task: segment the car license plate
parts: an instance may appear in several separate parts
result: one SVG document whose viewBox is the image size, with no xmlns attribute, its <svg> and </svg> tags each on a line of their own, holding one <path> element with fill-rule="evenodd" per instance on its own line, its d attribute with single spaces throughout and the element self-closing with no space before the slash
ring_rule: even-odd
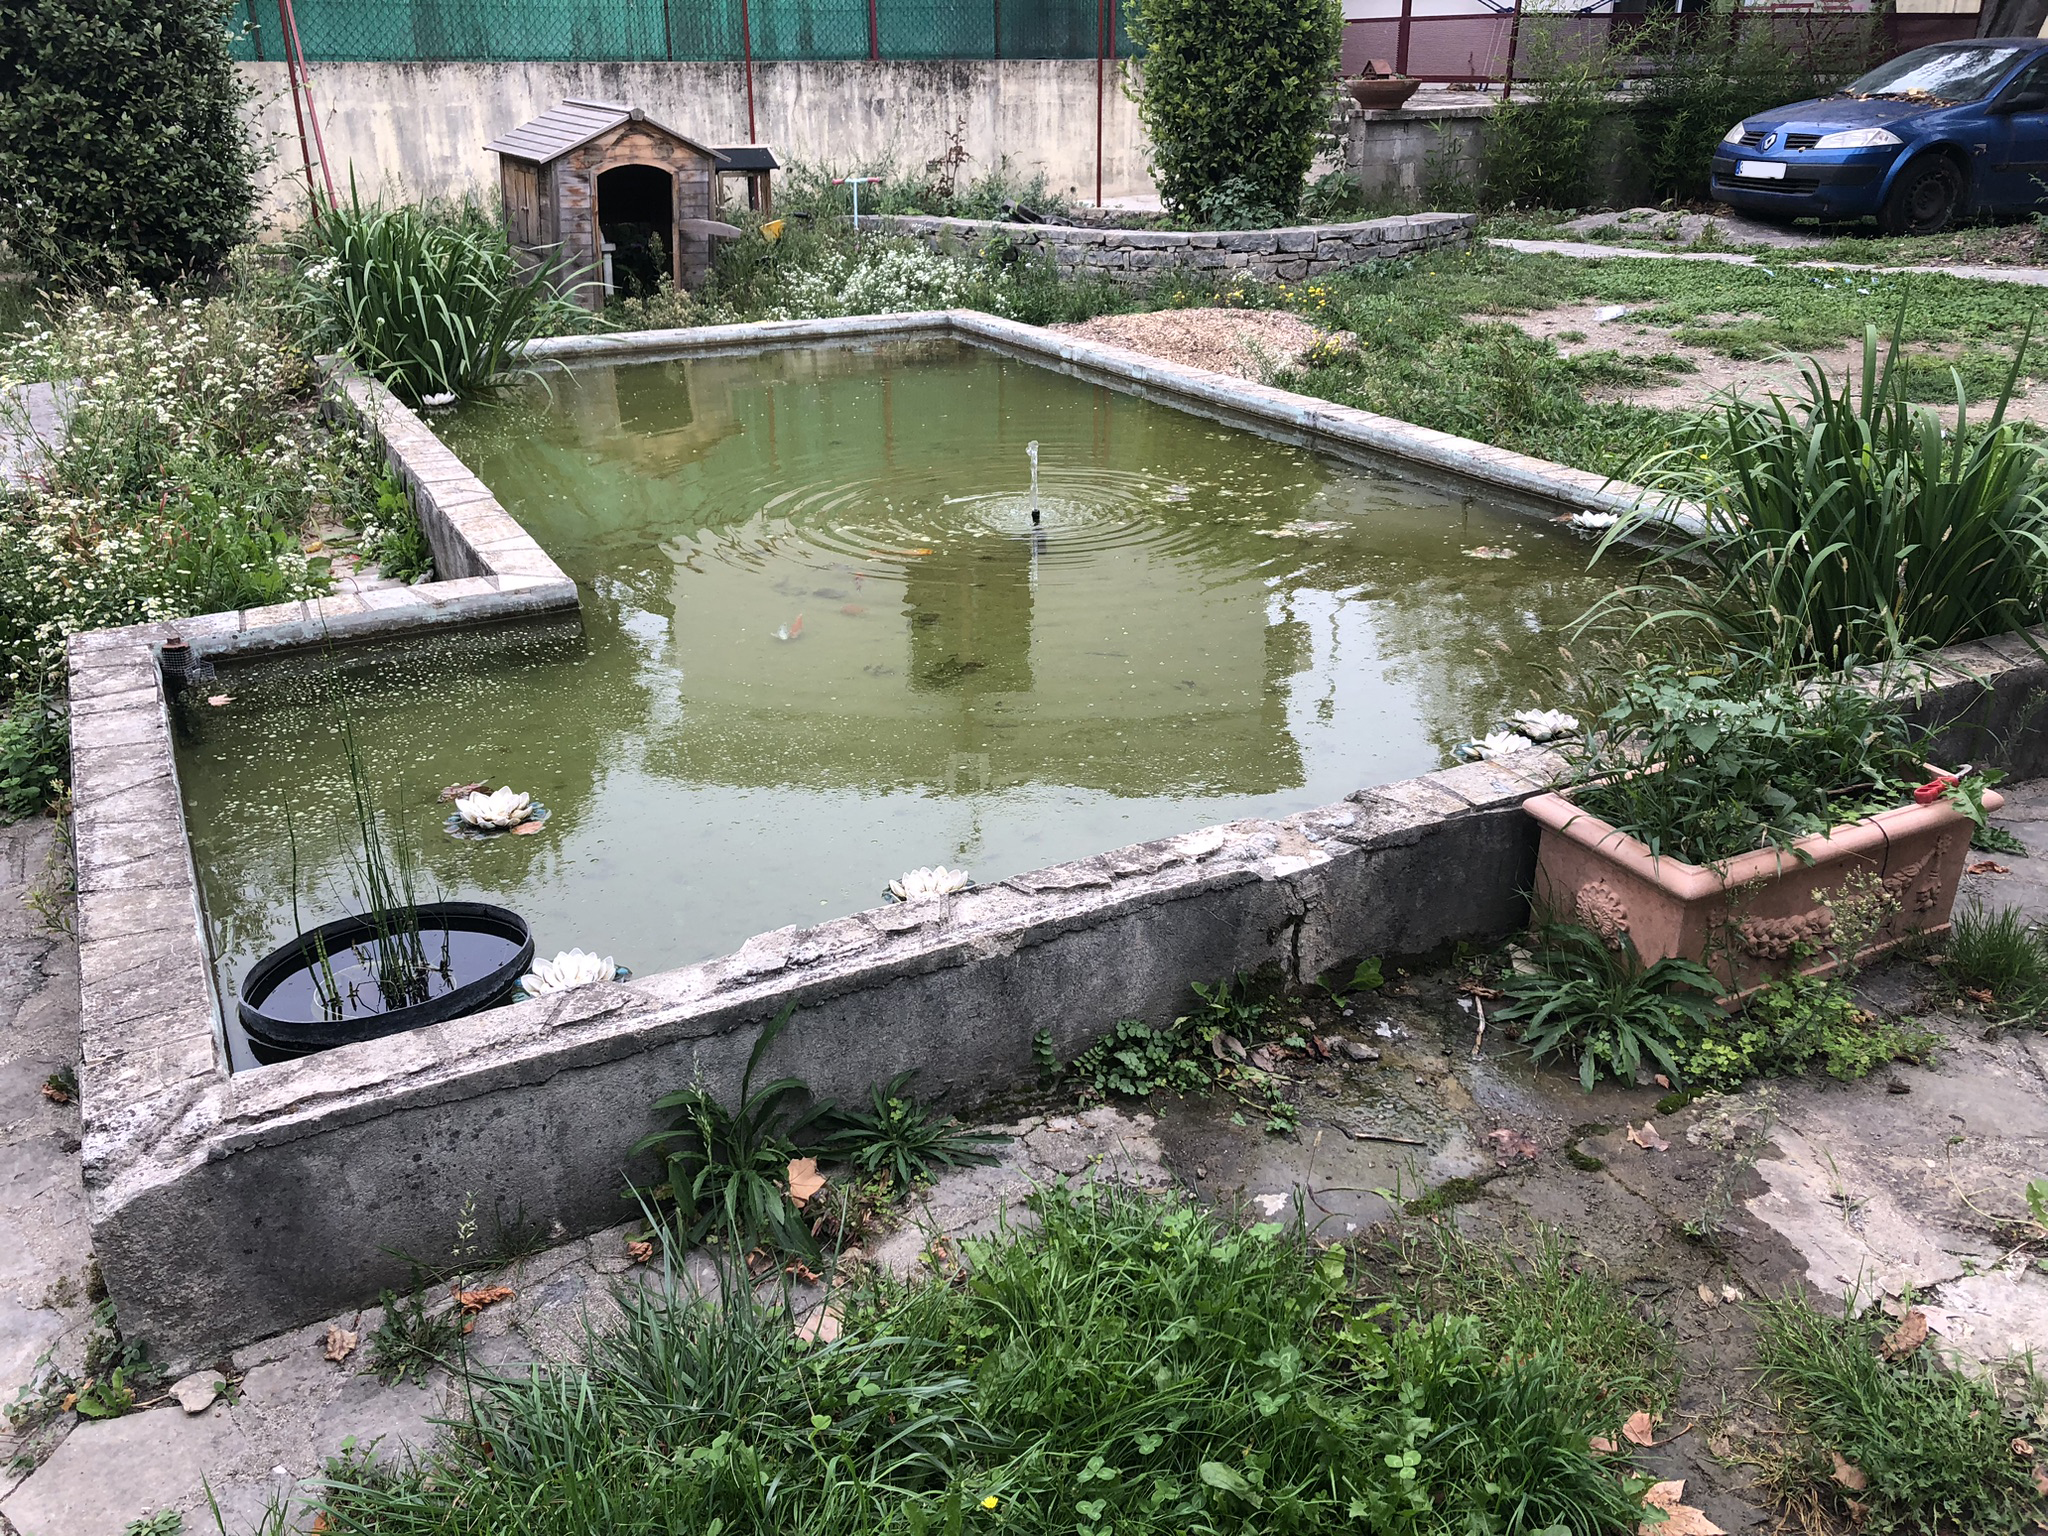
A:
<svg viewBox="0 0 2048 1536">
<path fill-rule="evenodd" d="M 1737 167 L 1738 176 L 1746 178 L 1780 180 L 1784 179 L 1787 168 L 1785 164 L 1780 162 L 1750 161 L 1740 161 Z"/>
</svg>

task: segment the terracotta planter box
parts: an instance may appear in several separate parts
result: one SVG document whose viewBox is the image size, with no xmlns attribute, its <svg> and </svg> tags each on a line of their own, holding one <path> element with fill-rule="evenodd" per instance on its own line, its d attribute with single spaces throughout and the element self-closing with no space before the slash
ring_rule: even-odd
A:
<svg viewBox="0 0 2048 1536">
<path fill-rule="evenodd" d="M 1865 894 L 1873 878 L 1898 908 L 1863 946 L 1859 959 L 1882 953 L 1913 934 L 1946 932 L 1973 831 L 1970 821 L 1946 803 L 1906 805 L 1797 841 L 1796 852 L 1763 849 L 1701 866 L 1654 855 L 1647 846 L 1579 808 L 1563 794 L 1545 792 L 1523 804 L 1542 827 L 1534 893 L 1537 910 L 1594 930 L 1616 948 L 1626 934 L 1647 964 L 1672 955 L 1704 960 L 1735 995 L 1745 994 L 1792 968 L 1795 948 L 1811 944 L 1821 952 L 1806 968 L 1817 971 L 1835 963 L 1835 913 L 1821 902 L 1853 879 Z M 1985 807 L 1996 810 L 2003 797 L 1987 791 Z"/>
</svg>

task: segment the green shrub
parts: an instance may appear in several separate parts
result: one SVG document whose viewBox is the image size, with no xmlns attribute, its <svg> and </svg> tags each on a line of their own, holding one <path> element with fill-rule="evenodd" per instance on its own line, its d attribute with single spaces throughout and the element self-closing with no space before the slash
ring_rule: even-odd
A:
<svg viewBox="0 0 2048 1536">
<path fill-rule="evenodd" d="M 1512 973 L 1502 984 L 1508 1000 L 1496 1010 L 1496 1022 L 1515 1025 L 1536 1062 L 1559 1052 L 1576 1055 L 1581 1086 L 1590 1091 L 1602 1074 L 1633 1084 L 1639 1067 L 1652 1061 L 1673 1079 L 1683 1075 L 1679 1063 L 1688 1041 L 1708 1026 L 1720 987 L 1713 974 L 1694 961 L 1667 957 L 1647 966 L 1625 934 L 1614 949 L 1598 934 L 1574 924 L 1547 924 L 1538 933 L 1531 970 Z"/>
<path fill-rule="evenodd" d="M 1501 105 L 1486 123 L 1480 152 L 1481 185 L 1486 202 L 1493 207 L 1577 207 L 1586 204 L 1597 159 L 1594 152 L 1598 130 L 1611 112 L 1606 97 L 1615 84 L 1614 64 L 1604 50 L 1595 48 L 1565 56 L 1553 47 L 1541 31 L 1535 32 L 1526 68 L 1527 82 L 1517 79 L 1518 95 Z"/>
<path fill-rule="evenodd" d="M 1703 504 L 1706 528 L 1659 558 L 1654 572 L 1662 584 L 1634 592 L 1668 616 L 1700 624 L 1724 644 L 1787 666 L 1817 664 L 1836 669 L 2027 627 L 2048 616 L 2048 467 L 2033 436 L 2002 418 L 2026 350 L 2024 336 L 1990 421 L 1972 425 L 1960 399 L 1948 430 L 1933 410 L 1909 403 L 1897 337 L 1882 351 L 1875 327 L 1865 328 L 1860 393 L 1846 379 L 1838 390 L 1816 362 L 1807 364 L 1803 399 L 1758 403 L 1731 398 L 1719 414 L 1708 457 L 1685 460 L 1671 484 Z M 1611 530 L 1604 549 L 1660 514 L 1647 507 Z"/>
<path fill-rule="evenodd" d="M 345 352 L 399 396 L 415 404 L 427 397 L 476 395 L 523 369 L 516 354 L 522 343 L 581 322 L 582 311 L 555 294 L 555 266 L 546 262 L 523 272 L 498 226 L 474 217 L 437 217 L 431 209 L 408 205 L 391 208 L 362 205 L 352 186 L 350 204 L 316 209 L 309 234 L 311 245 L 291 307 L 310 348 Z"/>
<path fill-rule="evenodd" d="M 228 7 L 219 0 L 24 0 L 7 8 L 0 30 L 0 245 L 44 278 L 97 285 L 126 278 L 150 285 L 217 267 L 248 230 L 257 153 L 240 114 L 248 93 L 228 59 Z"/>
<path fill-rule="evenodd" d="M 1896 807 L 1926 778 L 1927 734 L 1905 720 L 1898 701 L 1837 677 L 1801 681 L 1754 666 L 1725 671 L 1694 671 L 1677 663 L 1636 661 L 1632 671 L 1597 688 L 1589 713 L 1593 726 L 1581 742 L 1568 746 L 1575 804 L 1649 846 L 1653 853 L 1701 864 L 1765 846 L 1779 847 L 1875 811 Z M 1983 778 L 1974 774 L 1949 793 L 1949 802 L 1981 824 Z"/>
<path fill-rule="evenodd" d="M 2037 1442 L 2046 1392 L 2027 1361 L 2012 1361 L 2005 1373 L 2015 1379 L 2018 1409 L 1990 1385 L 1944 1363 L 1932 1338 L 1899 1361 L 1885 1358 L 1885 1341 L 1897 1325 L 1874 1307 L 1859 1309 L 1852 1295 L 1846 1316 L 1828 1316 L 1799 1296 L 1761 1303 L 1758 1312 L 1758 1353 L 1765 1384 L 1803 1439 L 1795 1449 L 1811 1495 L 1838 1506 L 1859 1529 L 1873 1533 L 1967 1532 L 1979 1536 L 2037 1530 L 2043 1501 L 2034 1481 L 2037 1460 L 2014 1449 L 2020 1442 Z M 1868 1479 L 1851 1493 L 1836 1472 L 1843 1460 Z"/>
<path fill-rule="evenodd" d="M 36 814 L 62 799 L 69 765 L 68 713 L 59 705 L 39 696 L 19 699 L 10 712 L 0 723 L 0 824 L 12 823 Z"/>
<path fill-rule="evenodd" d="M 1336 73 L 1342 20 L 1336 0 L 1137 0 L 1129 26 L 1146 51 L 1138 108 L 1151 139 L 1154 176 L 1166 205 L 1185 218 L 1205 221 L 1214 216 L 1269 223 L 1294 216 L 1311 163 L 1330 129 L 1332 81 Z"/>
</svg>

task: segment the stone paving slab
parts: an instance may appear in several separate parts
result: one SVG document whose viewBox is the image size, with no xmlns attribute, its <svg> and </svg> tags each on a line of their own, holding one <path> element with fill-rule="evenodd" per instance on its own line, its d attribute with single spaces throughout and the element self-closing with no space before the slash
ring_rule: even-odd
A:
<svg viewBox="0 0 2048 1536">
<path fill-rule="evenodd" d="M 1741 266 L 1767 266 L 1775 270 L 1804 269 L 1928 275 L 2048 288 L 2048 268 L 1980 265 L 1892 265 L 1864 263 L 1777 260 L 1748 253 L 1645 249 L 1580 241 L 1490 237 L 1486 244 L 1527 254 L 1549 254 L 1584 260 L 1626 259 L 1709 262 Z"/>
</svg>

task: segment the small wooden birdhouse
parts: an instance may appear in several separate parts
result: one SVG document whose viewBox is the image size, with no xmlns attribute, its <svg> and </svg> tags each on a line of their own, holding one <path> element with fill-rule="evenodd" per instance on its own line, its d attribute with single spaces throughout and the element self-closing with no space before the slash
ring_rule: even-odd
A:
<svg viewBox="0 0 2048 1536">
<path fill-rule="evenodd" d="M 571 98 L 484 146 L 499 155 L 504 218 L 512 247 L 535 261 L 558 258 L 560 292 L 591 310 L 601 310 L 608 296 L 647 294 L 665 281 L 687 288 L 701 283 L 710 268 L 713 239 L 736 237 L 741 231 L 714 219 L 720 153 L 674 131 L 621 103 Z"/>
</svg>

